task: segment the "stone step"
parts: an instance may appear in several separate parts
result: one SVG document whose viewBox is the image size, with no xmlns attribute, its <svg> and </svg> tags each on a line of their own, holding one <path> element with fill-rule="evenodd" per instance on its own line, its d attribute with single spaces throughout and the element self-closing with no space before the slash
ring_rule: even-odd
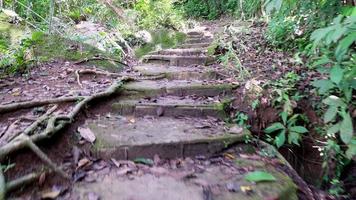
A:
<svg viewBox="0 0 356 200">
<path fill-rule="evenodd" d="M 180 96 L 194 95 L 199 96 L 209 96 L 228 95 L 232 93 L 232 91 L 238 87 L 237 85 L 226 83 L 199 81 L 176 80 L 172 81 L 162 80 L 142 80 L 138 81 L 130 82 L 123 86 L 122 95 L 127 96 L 131 96 L 132 98 L 143 97 L 151 97 L 167 95 Z"/>
<path fill-rule="evenodd" d="M 119 115 L 111 115 L 111 118 L 105 117 L 94 120 L 87 120 L 83 128 L 89 128 L 96 137 L 93 151 L 100 157 L 106 159 L 112 158 L 119 159 L 152 158 L 157 155 L 163 158 L 192 157 L 190 156 L 211 156 L 221 151 L 231 145 L 236 143 L 243 142 L 250 133 L 246 130 L 241 129 L 241 131 L 233 134 L 227 133 L 226 128 L 222 122 L 211 119 L 202 120 L 202 119 L 184 117 L 184 118 L 155 117 L 151 116 L 141 117 L 123 117 Z"/>
<path fill-rule="evenodd" d="M 189 49 L 168 49 L 164 50 L 156 51 L 149 53 L 149 55 L 171 55 L 188 56 L 197 56 L 204 55 L 206 54 L 208 50 L 204 48 L 191 48 Z"/>
<path fill-rule="evenodd" d="M 142 58 L 142 62 L 144 63 L 159 64 L 165 64 L 173 66 L 180 66 L 199 65 L 208 65 L 212 63 L 215 59 L 213 57 L 207 56 L 188 56 L 168 55 L 147 55 Z"/>
<path fill-rule="evenodd" d="M 192 44 L 184 43 L 186 44 L 178 45 L 177 48 L 206 48 L 210 46 L 212 44 L 210 43 L 196 43 Z"/>
<path fill-rule="evenodd" d="M 97 196 L 99 197 L 94 199 L 112 200 L 110 199 L 121 200 L 273 200 L 298 200 L 297 187 L 289 177 L 284 173 L 275 168 L 275 166 L 250 158 L 244 158 L 238 154 L 230 154 L 235 157 L 233 159 L 221 157 L 212 161 L 209 159 L 195 159 L 189 158 L 177 160 L 165 161 L 161 161 L 162 164 L 145 165 L 139 164 L 135 165 L 133 162 L 115 161 L 122 166 L 106 167 L 100 175 L 86 175 L 95 178 L 93 182 L 84 181 L 76 183 L 70 195 L 70 199 L 82 200 L 93 199 L 89 197 Z M 245 180 L 246 173 L 259 170 L 267 172 L 275 177 L 275 181 L 265 181 L 254 183 Z M 259 158 L 258 154 L 253 154 L 250 156 Z"/>
<path fill-rule="evenodd" d="M 223 79 L 224 77 L 217 72 L 211 69 L 206 68 L 205 66 L 185 67 L 170 66 L 150 65 L 138 65 L 140 66 L 135 66 L 132 68 L 136 71 L 140 72 L 142 75 L 147 76 L 162 76 L 162 78 L 165 78 L 171 80 L 212 80 Z"/>
<path fill-rule="evenodd" d="M 185 33 L 189 36 L 204 36 L 204 33 L 203 32 L 195 31 L 192 31 Z"/>
<path fill-rule="evenodd" d="M 212 38 L 208 37 L 202 37 L 200 38 L 191 38 L 186 40 L 185 43 L 188 44 L 193 44 L 206 43 L 210 43 L 214 40 Z"/>
<path fill-rule="evenodd" d="M 221 102 L 217 99 L 211 98 L 195 98 L 190 96 L 186 97 L 168 96 L 164 96 L 166 97 L 161 97 L 149 99 L 130 100 L 120 99 L 117 103 L 113 103 L 112 107 L 115 113 L 122 115 L 132 115 L 136 117 L 140 117 L 148 115 L 152 116 L 156 116 L 177 117 L 186 116 L 200 118 L 214 117 L 223 120 L 228 117 L 226 111 L 225 113 L 225 108 L 231 100 L 227 99 Z"/>
</svg>

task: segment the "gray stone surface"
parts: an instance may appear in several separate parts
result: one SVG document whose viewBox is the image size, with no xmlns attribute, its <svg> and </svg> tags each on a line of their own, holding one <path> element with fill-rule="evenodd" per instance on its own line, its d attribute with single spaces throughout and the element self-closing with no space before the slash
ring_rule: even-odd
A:
<svg viewBox="0 0 356 200">
<path fill-rule="evenodd" d="M 212 155 L 220 151 L 233 143 L 244 141 L 245 137 L 250 133 L 248 131 L 244 131 L 239 134 L 229 134 L 225 132 L 224 127 L 218 123 L 206 120 L 191 118 L 185 118 L 179 119 L 164 117 L 144 117 L 138 118 L 130 117 L 114 116 L 109 119 L 105 117 L 94 121 L 87 121 L 85 126 L 91 129 L 97 139 L 95 145 L 96 151 L 101 155 L 105 157 L 115 157 L 119 159 L 133 159 L 137 157 L 152 157 L 156 154 L 167 158 L 182 157 L 196 155 Z"/>
<path fill-rule="evenodd" d="M 198 166 L 186 167 L 186 169 L 171 169 L 163 167 L 155 167 L 145 168 L 146 173 L 126 176 L 119 175 L 119 170 L 112 170 L 110 174 L 93 183 L 78 184 L 72 193 L 72 199 L 88 199 L 89 196 L 96 196 L 103 200 L 109 200 L 113 199 L 118 200 L 184 200 L 247 200 L 273 199 L 284 200 L 297 200 L 296 191 L 296 187 L 290 179 L 284 174 L 274 169 L 267 165 L 265 165 L 263 170 L 268 172 L 276 178 L 277 181 L 253 183 L 247 181 L 243 178 L 247 172 L 236 163 L 247 161 L 239 158 L 234 163 L 226 162 L 226 165 L 216 165 L 200 166 L 200 170 L 193 169 Z M 256 165 L 250 163 L 250 169 L 259 169 L 260 162 L 255 161 Z"/>
<path fill-rule="evenodd" d="M 237 85 L 221 83 L 213 83 L 215 82 L 210 83 L 202 81 L 194 80 L 196 81 L 178 80 L 171 81 L 163 80 L 158 80 L 154 81 L 150 80 L 141 80 L 143 81 L 138 81 L 127 83 L 129 84 L 124 85 L 123 89 L 123 95 L 131 95 L 129 94 L 140 96 L 146 96 L 169 95 L 183 96 L 187 95 L 208 96 L 216 96 L 220 94 L 231 94 L 232 90 L 236 89 L 238 87 Z"/>
</svg>

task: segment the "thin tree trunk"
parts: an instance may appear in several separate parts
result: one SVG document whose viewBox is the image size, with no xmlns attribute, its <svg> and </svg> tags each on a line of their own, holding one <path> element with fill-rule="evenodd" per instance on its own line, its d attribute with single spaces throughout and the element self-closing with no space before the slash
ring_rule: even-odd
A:
<svg viewBox="0 0 356 200">
<path fill-rule="evenodd" d="M 52 33 L 53 32 L 53 28 L 52 25 L 53 27 L 53 22 L 54 10 L 55 4 L 54 0 L 51 0 L 50 2 L 50 6 L 49 21 L 48 19 L 49 23 L 48 28 L 49 29 L 49 33 Z"/>
</svg>

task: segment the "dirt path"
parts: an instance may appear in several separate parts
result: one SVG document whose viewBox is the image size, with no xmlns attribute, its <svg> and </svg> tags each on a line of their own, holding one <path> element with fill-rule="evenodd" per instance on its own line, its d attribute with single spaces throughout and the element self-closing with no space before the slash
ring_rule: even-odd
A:
<svg viewBox="0 0 356 200">
<path fill-rule="evenodd" d="M 263 157 L 258 149 L 246 142 L 250 135 L 249 131 L 237 126 L 226 123 L 224 119 L 228 117 L 227 107 L 233 100 L 233 94 L 239 86 L 224 70 L 217 66 L 207 66 L 215 60 L 207 54 L 207 49 L 213 38 L 205 28 L 188 31 L 186 43 L 175 49 L 169 49 L 151 53 L 143 58 L 142 62 L 123 73 L 140 76 L 140 80 L 135 80 L 124 85 L 119 96 L 107 101 L 101 106 L 91 108 L 80 120 L 65 131 L 66 135 L 59 141 L 47 148 L 50 152 L 49 157 L 62 165 L 65 171 L 72 176 L 70 181 L 64 181 L 59 178 L 41 177 L 35 186 L 29 190 L 15 192 L 9 196 L 18 196 L 28 199 L 48 198 L 69 199 L 130 199 L 139 200 L 143 199 L 202 200 L 219 199 L 223 200 L 236 199 L 297 199 L 296 187 L 292 180 L 280 169 L 284 166 L 283 161 L 277 158 Z M 76 83 L 89 94 L 110 85 L 113 80 L 105 76 L 97 76 L 80 79 L 81 86 L 73 73 L 74 69 L 63 76 L 73 76 L 72 82 Z M 252 183 L 245 179 L 246 174 L 255 171 L 268 172 L 274 176 L 275 180 L 267 182 Z M 28 172 L 28 168 L 21 164 L 7 174 L 8 178 L 16 177 L 22 167 Z M 14 162 L 34 157 L 20 156 L 15 157 Z M 12 95 L 17 91 L 14 86 L 6 95 Z M 11 113 L 8 118 L 15 120 L 16 113 Z M 94 81 L 98 83 L 95 87 L 86 83 Z M 39 115 L 31 110 L 27 115 Z M 72 107 L 64 105 L 63 112 Z M 4 95 L 3 100 L 12 99 Z M 53 91 L 53 98 L 57 93 Z M 266 147 L 265 151 L 272 151 Z"/>
</svg>

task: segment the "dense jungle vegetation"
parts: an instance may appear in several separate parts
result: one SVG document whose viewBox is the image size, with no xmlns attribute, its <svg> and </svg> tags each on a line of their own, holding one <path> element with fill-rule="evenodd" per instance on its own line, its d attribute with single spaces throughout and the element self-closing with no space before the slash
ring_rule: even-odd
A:
<svg viewBox="0 0 356 200">
<path fill-rule="evenodd" d="M 256 135 L 256 139 L 262 139 L 280 148 L 292 149 L 304 146 L 305 140 L 311 141 L 313 146 L 319 153 L 322 163 L 323 175 L 317 186 L 336 196 L 348 195 L 346 189 L 356 182 L 356 175 L 347 170 L 355 164 L 356 152 L 355 120 L 356 116 L 356 56 L 355 52 L 356 32 L 356 1 L 350 0 L 234 0 L 74 0 L 1 0 L 0 7 L 4 9 L 0 15 L 0 77 L 24 75 L 42 62 L 47 62 L 55 55 L 44 55 L 36 52 L 45 50 L 44 46 L 49 36 L 57 37 L 62 42 L 81 42 L 85 40 L 73 27 L 83 21 L 89 21 L 104 27 L 95 38 L 101 43 L 99 50 L 94 50 L 114 58 L 124 60 L 133 58 L 135 53 L 142 54 L 155 48 L 159 44 L 169 47 L 176 45 L 184 36 L 176 33 L 201 21 L 210 21 L 247 22 L 261 25 L 266 46 L 260 46 L 260 51 L 270 48 L 277 52 L 286 52 L 292 54 L 295 67 L 288 68 L 280 79 L 265 82 L 263 88 L 268 94 L 260 92 L 249 106 L 254 110 L 259 107 L 264 97 L 271 98 L 271 104 L 279 113 L 279 118 L 265 127 L 262 134 Z M 244 46 L 238 43 L 239 38 L 231 36 L 226 38 L 217 37 L 211 49 L 212 54 L 218 55 L 222 64 L 229 62 L 233 64 L 241 80 L 247 81 L 253 77 L 249 72 L 249 68 L 242 65 L 237 51 Z M 7 32 L 8 28 L 1 21 L 8 20 L 11 15 L 11 23 L 23 23 L 22 33 L 14 40 L 14 33 Z M 316 119 L 309 119 L 304 111 L 297 106 L 301 100 L 307 100 L 310 107 L 316 114 Z M 248 126 L 248 114 L 239 112 L 233 120 L 241 125 Z M 145 38 L 147 32 L 163 32 L 152 39 Z M 309 83 L 301 87 L 302 83 Z M 72 60 L 76 59 L 74 54 Z"/>
</svg>

